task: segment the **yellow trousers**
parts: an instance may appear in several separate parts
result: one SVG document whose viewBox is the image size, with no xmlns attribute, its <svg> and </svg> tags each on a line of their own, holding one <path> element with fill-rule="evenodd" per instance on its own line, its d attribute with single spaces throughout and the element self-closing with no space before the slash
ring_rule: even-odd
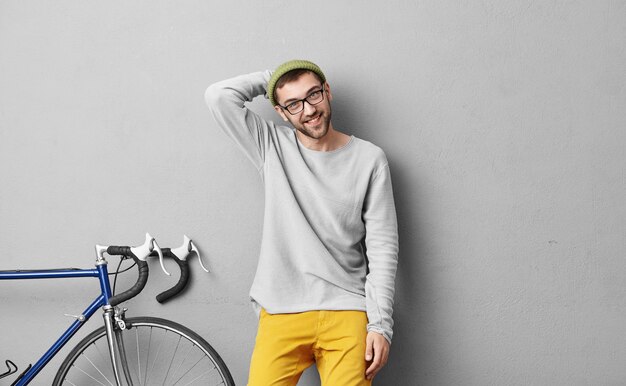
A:
<svg viewBox="0 0 626 386">
<path fill-rule="evenodd" d="M 366 362 L 365 353 L 367 318 L 366 313 L 361 311 L 314 311 L 292 314 L 268 314 L 265 310 L 261 310 L 256 342 L 251 361 L 248 386 L 295 386 L 304 370 L 316 363 L 320 376 L 322 386 L 369 386 L 372 382 L 365 379 Z"/>
</svg>

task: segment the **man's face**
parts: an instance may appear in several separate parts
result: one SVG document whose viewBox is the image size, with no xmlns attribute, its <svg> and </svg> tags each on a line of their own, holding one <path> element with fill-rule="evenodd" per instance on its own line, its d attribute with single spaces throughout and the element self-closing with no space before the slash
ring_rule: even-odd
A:
<svg viewBox="0 0 626 386">
<path fill-rule="evenodd" d="M 279 106 L 275 106 L 275 109 L 284 120 L 290 122 L 298 131 L 307 136 L 314 139 L 319 139 L 325 136 L 331 126 L 331 111 L 330 102 L 332 98 L 328 84 L 322 84 L 318 78 L 312 73 L 305 73 L 296 80 L 285 84 L 284 86 L 276 90 L 276 98 L 280 106 L 285 106 L 291 102 L 307 98 L 312 93 L 319 90 L 325 90 L 324 94 L 324 98 L 320 103 L 313 105 L 305 101 L 303 110 L 293 115 Z"/>
</svg>

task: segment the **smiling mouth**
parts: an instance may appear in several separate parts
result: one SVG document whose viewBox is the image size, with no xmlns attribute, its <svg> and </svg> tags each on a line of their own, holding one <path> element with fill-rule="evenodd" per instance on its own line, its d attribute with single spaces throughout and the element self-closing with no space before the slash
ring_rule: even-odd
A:
<svg viewBox="0 0 626 386">
<path fill-rule="evenodd" d="M 320 114 L 314 118 L 304 122 L 306 123 L 304 124 L 312 125 L 316 125 L 320 123 L 321 121 L 321 114 Z"/>
</svg>

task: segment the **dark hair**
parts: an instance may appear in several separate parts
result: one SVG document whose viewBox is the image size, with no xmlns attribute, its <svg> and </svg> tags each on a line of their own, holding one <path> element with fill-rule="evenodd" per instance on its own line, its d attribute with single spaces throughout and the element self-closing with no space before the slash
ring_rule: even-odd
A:
<svg viewBox="0 0 626 386">
<path fill-rule="evenodd" d="M 303 74 L 309 73 L 313 74 L 320 83 L 324 83 L 318 74 L 313 71 L 306 69 L 295 69 L 290 71 L 289 71 L 282 75 L 278 80 L 274 88 L 274 100 L 277 100 L 276 91 L 281 88 L 286 84 L 290 82 L 295 81 L 300 78 Z"/>
</svg>

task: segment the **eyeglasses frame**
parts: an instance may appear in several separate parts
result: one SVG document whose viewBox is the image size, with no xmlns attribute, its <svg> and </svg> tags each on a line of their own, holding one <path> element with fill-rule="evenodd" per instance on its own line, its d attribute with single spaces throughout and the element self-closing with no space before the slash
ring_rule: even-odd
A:
<svg viewBox="0 0 626 386">
<path fill-rule="evenodd" d="M 278 105 L 282 109 L 287 112 L 291 115 L 296 115 L 300 113 L 304 110 L 304 102 L 305 102 L 312 106 L 318 105 L 324 101 L 324 95 L 326 91 L 325 86 L 326 85 L 320 85 L 321 89 L 319 90 L 313 91 L 308 94 L 305 98 L 301 99 L 295 100 L 289 103 L 289 105 L 299 102 L 301 103 L 302 108 L 296 112 L 292 112 L 288 110 L 287 106 L 283 106 L 279 104 Z M 322 97 L 321 100 L 315 103 L 311 103 L 308 99 L 313 94 L 317 92 L 321 92 Z"/>
</svg>

